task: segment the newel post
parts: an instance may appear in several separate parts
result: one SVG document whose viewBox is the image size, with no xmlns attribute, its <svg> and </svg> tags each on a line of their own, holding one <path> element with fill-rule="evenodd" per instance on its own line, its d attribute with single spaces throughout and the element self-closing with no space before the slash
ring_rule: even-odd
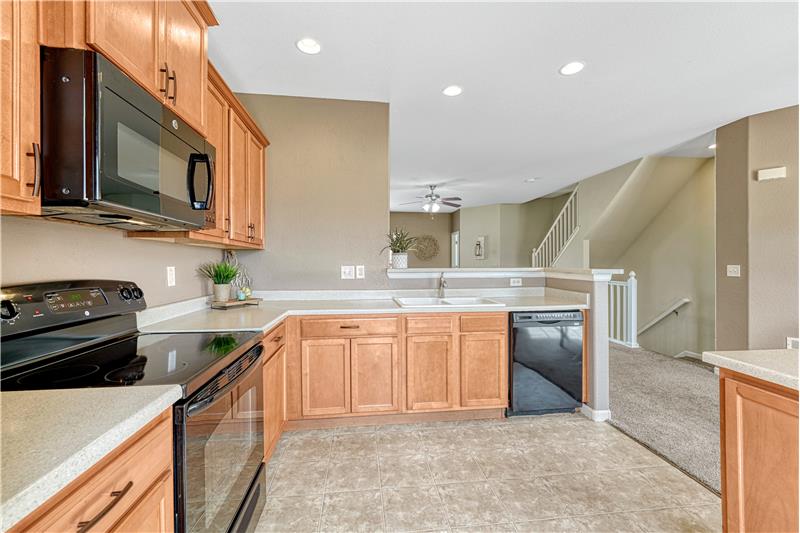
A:
<svg viewBox="0 0 800 533">
<path fill-rule="evenodd" d="M 637 281 L 635 272 L 631 270 L 627 282 L 627 300 L 627 310 L 628 308 L 627 319 L 628 322 L 627 327 L 629 334 L 630 347 L 638 348 L 637 329 L 638 329 L 637 320 L 638 309 L 637 308 Z"/>
</svg>

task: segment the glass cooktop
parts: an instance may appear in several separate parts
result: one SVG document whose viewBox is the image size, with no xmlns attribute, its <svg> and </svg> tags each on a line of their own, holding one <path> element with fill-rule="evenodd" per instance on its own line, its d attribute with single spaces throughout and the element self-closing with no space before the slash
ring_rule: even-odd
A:
<svg viewBox="0 0 800 533">
<path fill-rule="evenodd" d="M 11 360 L 18 365 L 9 370 L 3 370 L 0 380 L 0 389 L 5 391 L 174 384 L 182 385 L 185 393 L 187 385 L 217 366 L 223 359 L 256 336 L 255 332 L 220 333 L 136 334 L 75 353 L 60 355 L 20 365 L 18 362 L 25 352 L 32 353 L 31 338 L 3 342 L 2 349 L 3 367 Z M 37 336 L 36 342 L 47 344 L 38 348 L 46 348 L 52 345 L 69 344 L 70 339 L 60 339 L 56 331 L 51 336 L 43 335 Z"/>
</svg>

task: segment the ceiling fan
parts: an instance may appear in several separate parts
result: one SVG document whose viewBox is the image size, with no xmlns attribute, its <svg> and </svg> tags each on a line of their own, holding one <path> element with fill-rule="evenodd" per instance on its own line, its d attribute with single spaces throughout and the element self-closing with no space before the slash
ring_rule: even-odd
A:
<svg viewBox="0 0 800 533">
<path fill-rule="evenodd" d="M 437 185 L 428 185 L 429 192 L 423 196 L 416 197 L 423 200 L 422 209 L 426 212 L 436 213 L 440 210 L 442 205 L 451 207 L 460 208 L 462 204 L 452 203 L 455 201 L 461 202 L 463 200 L 459 197 L 448 197 L 442 198 L 436 191 Z M 417 203 L 417 200 L 412 202 L 407 202 L 399 205 L 407 205 Z"/>
</svg>

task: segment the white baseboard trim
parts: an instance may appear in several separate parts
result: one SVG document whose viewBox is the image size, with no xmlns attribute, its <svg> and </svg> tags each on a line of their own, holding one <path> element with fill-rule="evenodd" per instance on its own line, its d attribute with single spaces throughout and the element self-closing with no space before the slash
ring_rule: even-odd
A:
<svg viewBox="0 0 800 533">
<path fill-rule="evenodd" d="M 676 358 L 691 358 L 693 359 L 702 360 L 702 356 L 698 353 L 686 350 L 685 350 L 674 356 Z"/>
<path fill-rule="evenodd" d="M 610 419 L 610 410 L 595 410 L 584 403 L 581 408 L 581 413 L 585 416 L 596 422 L 601 422 L 606 421 Z"/>
</svg>

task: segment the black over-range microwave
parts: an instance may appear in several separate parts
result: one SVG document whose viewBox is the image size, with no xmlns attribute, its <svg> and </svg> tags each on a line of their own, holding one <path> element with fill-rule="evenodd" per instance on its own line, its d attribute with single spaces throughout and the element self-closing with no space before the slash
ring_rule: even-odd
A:
<svg viewBox="0 0 800 533">
<path fill-rule="evenodd" d="M 40 164 L 43 212 L 45 216 L 136 231 L 188 230 L 213 227 L 213 201 L 214 147 L 159 100 L 147 92 L 101 55 L 91 51 L 43 47 L 41 61 L 42 148 Z M 168 89 L 168 99 L 181 97 Z"/>
</svg>

